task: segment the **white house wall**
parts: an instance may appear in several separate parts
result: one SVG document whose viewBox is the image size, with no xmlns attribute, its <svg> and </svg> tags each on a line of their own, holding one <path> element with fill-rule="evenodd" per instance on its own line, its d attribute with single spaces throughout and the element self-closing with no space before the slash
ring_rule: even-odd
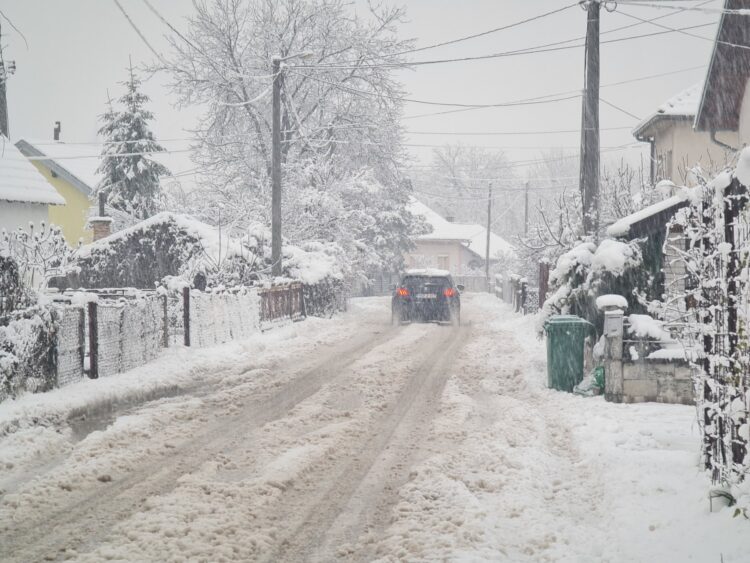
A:
<svg viewBox="0 0 750 563">
<path fill-rule="evenodd" d="M 47 204 L 43 204 L 0 201 L 0 230 L 4 229 L 10 231 L 21 227 L 27 230 L 31 221 L 37 228 L 43 220 L 47 224 L 49 221 Z"/>
<path fill-rule="evenodd" d="M 475 255 L 463 246 L 460 241 L 415 240 L 416 248 L 405 256 L 407 268 L 445 268 L 455 275 L 466 275 L 470 273 L 472 263 L 480 262 Z M 446 268 L 445 259 L 448 263 Z"/>
<path fill-rule="evenodd" d="M 686 170 L 698 164 L 708 173 L 719 171 L 723 168 L 731 154 L 723 148 L 712 141 L 708 132 L 699 132 L 694 130 L 690 121 L 672 122 L 669 127 L 664 128 L 656 137 L 656 154 L 665 167 L 659 171 L 659 176 L 672 180 L 675 184 L 682 185 L 687 182 Z M 737 133 L 722 132 L 717 134 L 717 138 L 733 146 L 737 146 Z"/>
</svg>

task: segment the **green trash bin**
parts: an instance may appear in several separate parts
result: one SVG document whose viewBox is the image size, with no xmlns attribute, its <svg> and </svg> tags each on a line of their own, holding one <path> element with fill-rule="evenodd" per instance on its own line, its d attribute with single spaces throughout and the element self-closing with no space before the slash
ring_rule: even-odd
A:
<svg viewBox="0 0 750 563">
<path fill-rule="evenodd" d="M 548 387 L 556 390 L 572 392 L 575 386 L 582 381 L 584 374 L 584 340 L 594 329 L 593 325 L 584 319 L 573 315 L 558 315 L 552 317 L 545 323 L 544 327 L 547 338 Z"/>
</svg>

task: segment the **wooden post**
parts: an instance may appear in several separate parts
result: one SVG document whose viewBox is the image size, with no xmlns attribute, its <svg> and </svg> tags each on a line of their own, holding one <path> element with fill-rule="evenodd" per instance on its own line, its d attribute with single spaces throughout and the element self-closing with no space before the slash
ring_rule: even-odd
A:
<svg viewBox="0 0 750 563">
<path fill-rule="evenodd" d="M 98 378 L 98 339 L 97 328 L 98 324 L 97 319 L 97 303 L 92 301 L 88 303 L 89 350 L 89 377 L 93 379 Z"/>
<path fill-rule="evenodd" d="M 184 336 L 184 345 L 188 347 L 191 345 L 190 324 L 190 287 L 184 287 L 182 292 L 183 296 L 183 314 Z"/>
<path fill-rule="evenodd" d="M 300 300 L 301 312 L 302 316 L 306 318 L 307 317 L 305 297 L 304 285 L 300 285 Z"/>
<path fill-rule="evenodd" d="M 539 307 L 541 308 L 546 300 L 549 289 L 549 283 L 550 265 L 547 261 L 542 261 L 539 265 Z"/>
<path fill-rule="evenodd" d="M 163 301 L 163 347 L 168 349 L 169 345 L 169 328 L 168 305 L 168 295 L 162 295 Z"/>
<path fill-rule="evenodd" d="M 488 189 L 488 197 L 487 220 L 486 245 L 485 254 L 485 277 L 486 291 L 490 293 L 490 259 L 491 253 L 490 251 L 491 235 L 492 200 L 492 184 L 489 182 Z"/>
</svg>

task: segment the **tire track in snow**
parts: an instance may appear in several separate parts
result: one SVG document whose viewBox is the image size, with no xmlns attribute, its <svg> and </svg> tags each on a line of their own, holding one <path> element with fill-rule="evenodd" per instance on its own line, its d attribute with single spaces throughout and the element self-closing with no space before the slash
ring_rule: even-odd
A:
<svg viewBox="0 0 750 563">
<path fill-rule="evenodd" d="M 146 500 L 151 496 L 165 494 L 176 487 L 181 476 L 193 472 L 203 464 L 237 444 L 244 434 L 284 416 L 298 404 L 315 394 L 326 384 L 337 377 L 364 354 L 388 342 L 401 332 L 401 327 L 384 329 L 374 336 L 368 334 L 354 338 L 325 352 L 324 358 L 316 357 L 295 370 L 298 374 L 268 397 L 253 403 L 251 397 L 234 397 L 234 399 L 251 399 L 240 414 L 219 417 L 215 422 L 201 429 L 200 433 L 178 446 L 174 454 L 166 458 L 149 461 L 126 477 L 109 483 L 103 488 L 98 484 L 81 496 L 57 509 L 44 514 L 12 515 L 11 522 L 0 528 L 2 539 L 0 552 L 11 561 L 21 562 L 58 559 L 66 556 L 66 550 L 81 553 L 93 547 L 111 531 L 112 527 L 142 509 Z M 216 408 L 220 411 L 228 405 L 219 403 Z M 280 366 L 279 372 L 290 367 Z"/>
<path fill-rule="evenodd" d="M 414 372 L 397 395 L 397 399 L 386 408 L 364 437 L 359 437 L 355 455 L 346 457 L 337 467 L 329 468 L 315 489 L 293 492 L 285 503 L 288 534 L 282 540 L 277 550 L 266 557 L 265 561 L 330 561 L 339 557 L 366 561 L 369 555 L 356 552 L 370 549 L 359 540 L 365 535 L 365 543 L 387 524 L 391 508 L 397 499 L 398 488 L 407 480 L 410 468 L 422 445 L 446 382 L 450 375 L 450 365 L 470 335 L 470 327 L 453 327 L 417 353 L 423 356 Z M 288 509 L 296 503 L 304 507 L 293 512 Z M 287 520 L 301 511 L 301 516 L 296 522 Z"/>
</svg>

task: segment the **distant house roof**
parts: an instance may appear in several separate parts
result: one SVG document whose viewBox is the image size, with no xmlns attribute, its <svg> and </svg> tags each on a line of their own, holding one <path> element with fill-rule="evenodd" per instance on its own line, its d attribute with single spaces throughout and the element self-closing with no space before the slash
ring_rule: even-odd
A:
<svg viewBox="0 0 750 563">
<path fill-rule="evenodd" d="M 703 91 L 695 122 L 695 129 L 701 131 L 737 131 L 739 127 L 740 110 L 745 89 L 750 72 L 750 48 L 737 48 L 737 45 L 750 47 L 750 16 L 736 11 L 750 9 L 750 0 L 725 0 L 724 9 L 722 13 Z"/>
<path fill-rule="evenodd" d="M 20 139 L 16 144 L 18 148 L 25 156 L 34 158 L 52 172 L 72 185 L 88 198 L 100 179 L 102 177 L 96 173 L 100 160 L 98 156 L 101 150 L 101 146 L 95 144 L 75 145 L 57 141 Z M 43 159 L 39 157 L 50 157 Z"/>
<path fill-rule="evenodd" d="M 65 205 L 65 200 L 43 176 L 6 137 L 0 135 L 0 200 L 5 201 L 41 204 Z"/>
<path fill-rule="evenodd" d="M 486 228 L 476 224 L 455 223 L 448 221 L 426 205 L 412 197 L 408 210 L 414 215 L 419 215 L 425 218 L 426 222 L 431 225 L 433 229 L 431 233 L 419 236 L 416 240 L 431 241 L 458 241 L 466 248 L 482 259 L 486 257 L 486 239 L 487 233 Z M 509 242 L 494 233 L 490 233 L 490 242 L 491 258 L 495 259 L 504 256 L 515 255 L 515 249 Z"/>
<path fill-rule="evenodd" d="M 633 131 L 633 135 L 640 140 L 646 140 L 647 137 L 653 136 L 653 129 L 659 122 L 670 121 L 687 121 L 692 122 L 697 112 L 701 94 L 703 89 L 703 83 L 698 83 L 687 88 L 671 98 L 659 106 L 656 111 L 640 122 Z"/>
</svg>

